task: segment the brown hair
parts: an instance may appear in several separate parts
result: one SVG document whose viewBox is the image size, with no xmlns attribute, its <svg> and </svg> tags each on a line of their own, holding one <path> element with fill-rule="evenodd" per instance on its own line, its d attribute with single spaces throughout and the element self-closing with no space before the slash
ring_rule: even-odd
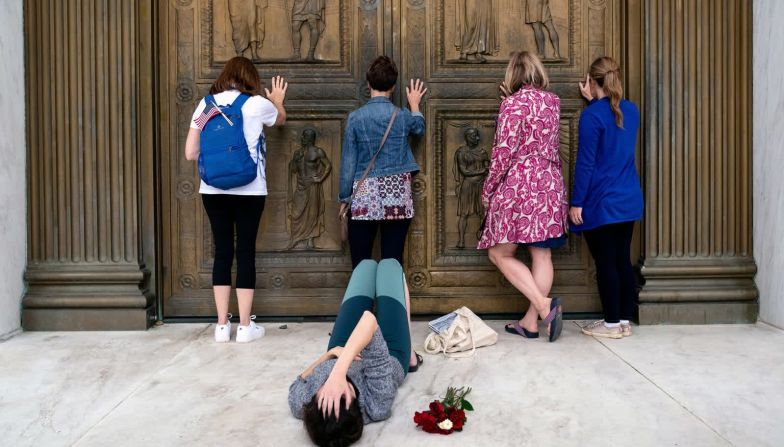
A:
<svg viewBox="0 0 784 447">
<path fill-rule="evenodd" d="M 505 78 L 505 83 L 512 95 L 524 86 L 530 86 L 541 90 L 546 89 L 549 85 L 549 79 L 541 60 L 534 54 L 527 51 L 512 52 L 507 68 Z"/>
<path fill-rule="evenodd" d="M 394 60 L 386 56 L 378 56 L 371 64 L 366 73 L 366 78 L 371 88 L 377 91 L 384 92 L 392 90 L 396 85 L 398 78 L 398 71 Z"/>
<path fill-rule="evenodd" d="M 590 68 L 589 75 L 602 89 L 609 98 L 612 110 L 616 117 L 615 121 L 618 128 L 623 128 L 623 116 L 620 105 L 623 95 L 623 88 L 621 80 L 621 73 L 618 64 L 611 57 L 600 57 L 593 62 Z"/>
<path fill-rule="evenodd" d="M 261 80 L 255 67 L 251 61 L 247 58 L 238 56 L 229 60 L 221 73 L 212 85 L 209 92 L 212 95 L 229 90 L 236 90 L 251 96 L 261 95 Z"/>
</svg>

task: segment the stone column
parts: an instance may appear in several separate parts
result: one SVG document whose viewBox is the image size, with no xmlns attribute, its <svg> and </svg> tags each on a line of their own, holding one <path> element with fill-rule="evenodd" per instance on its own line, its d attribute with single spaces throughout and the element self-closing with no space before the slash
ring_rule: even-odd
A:
<svg viewBox="0 0 784 447">
<path fill-rule="evenodd" d="M 689 1 L 683 0 L 646 0 L 644 4 L 645 42 L 644 180 L 646 193 L 646 216 L 644 224 L 644 257 L 642 272 L 645 283 L 640 295 L 640 318 L 643 323 L 702 323 L 755 321 L 758 313 L 757 290 L 753 280 L 756 268 L 752 253 L 751 146 L 752 93 L 751 72 L 751 8 L 746 0 Z"/>
<path fill-rule="evenodd" d="M 151 6 L 147 0 L 26 0 L 25 13 L 28 125 L 28 262 L 26 276 L 28 290 L 23 302 L 23 324 L 26 330 L 70 330 L 145 329 L 154 319 L 154 298 L 147 290 L 149 274 L 145 267 L 144 236 L 150 229 L 142 208 L 149 175 L 141 171 L 153 169 L 146 156 L 154 145 L 150 121 L 153 115 L 149 99 L 154 97 L 150 74 L 154 70 L 152 45 Z"/>
</svg>

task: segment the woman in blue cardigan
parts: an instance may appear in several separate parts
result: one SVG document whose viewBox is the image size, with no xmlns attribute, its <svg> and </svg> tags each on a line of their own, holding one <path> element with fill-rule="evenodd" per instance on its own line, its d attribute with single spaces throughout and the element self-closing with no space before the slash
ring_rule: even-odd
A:
<svg viewBox="0 0 784 447">
<path fill-rule="evenodd" d="M 618 64 L 610 57 L 600 57 L 591 66 L 585 84 L 580 84 L 581 93 L 591 103 L 583 111 L 579 124 L 579 143 L 570 213 L 573 231 L 583 233 L 596 266 L 598 287 L 605 318 L 585 326 L 582 330 L 584 334 L 598 337 L 619 338 L 631 335 L 630 321 L 633 317 L 636 291 L 635 277 L 630 258 L 630 249 L 635 221 L 641 220 L 643 213 L 643 198 L 635 162 L 635 149 L 640 117 L 637 105 L 622 98 L 623 91 Z"/>
</svg>

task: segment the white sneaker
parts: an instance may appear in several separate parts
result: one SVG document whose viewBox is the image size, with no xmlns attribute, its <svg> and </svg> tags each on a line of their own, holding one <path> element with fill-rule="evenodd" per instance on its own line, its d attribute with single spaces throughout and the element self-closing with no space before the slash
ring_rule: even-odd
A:
<svg viewBox="0 0 784 447">
<path fill-rule="evenodd" d="M 257 326 L 253 320 L 255 320 L 256 316 L 252 314 L 250 324 L 246 326 L 238 326 L 237 330 L 236 339 L 235 341 L 239 343 L 246 343 L 251 342 L 264 336 L 265 334 L 265 329 L 261 326 Z"/>
<path fill-rule="evenodd" d="M 594 337 L 617 339 L 623 338 L 622 330 L 620 326 L 610 328 L 606 326 L 604 320 L 599 320 L 582 327 L 582 333 Z"/>
<path fill-rule="evenodd" d="M 228 320 L 226 325 L 216 324 L 214 335 L 215 339 L 215 342 L 220 343 L 225 343 L 230 341 L 231 335 L 231 323 L 230 319 L 232 318 L 232 314 L 228 314 Z"/>
</svg>

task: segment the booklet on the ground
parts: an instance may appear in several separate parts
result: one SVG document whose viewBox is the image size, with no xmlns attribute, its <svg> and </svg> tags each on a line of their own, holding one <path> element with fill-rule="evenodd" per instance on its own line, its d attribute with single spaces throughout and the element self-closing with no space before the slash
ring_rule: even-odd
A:
<svg viewBox="0 0 784 447">
<path fill-rule="evenodd" d="M 457 315 L 455 312 L 452 312 L 429 322 L 429 327 L 433 332 L 438 333 L 445 331 L 450 327 L 453 321 Z"/>
</svg>

